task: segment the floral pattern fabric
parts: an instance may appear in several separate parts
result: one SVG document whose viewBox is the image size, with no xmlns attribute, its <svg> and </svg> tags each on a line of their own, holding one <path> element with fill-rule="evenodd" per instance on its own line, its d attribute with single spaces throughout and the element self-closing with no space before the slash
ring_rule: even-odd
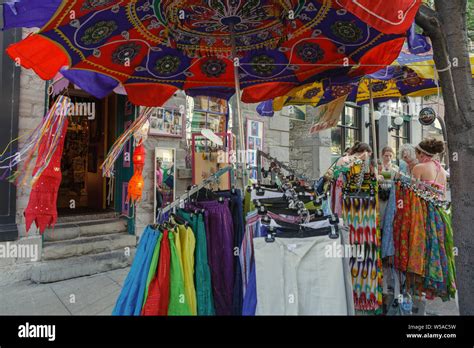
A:
<svg viewBox="0 0 474 348">
<path fill-rule="evenodd" d="M 437 296 L 445 301 L 456 296 L 456 283 L 453 233 L 450 212 L 444 208 L 422 198 L 410 188 L 400 183 L 395 184 L 395 193 L 397 204 L 396 214 L 393 223 L 394 265 L 397 270 L 406 273 L 406 290 L 421 296 L 422 292 L 426 293 L 428 299 Z"/>
</svg>

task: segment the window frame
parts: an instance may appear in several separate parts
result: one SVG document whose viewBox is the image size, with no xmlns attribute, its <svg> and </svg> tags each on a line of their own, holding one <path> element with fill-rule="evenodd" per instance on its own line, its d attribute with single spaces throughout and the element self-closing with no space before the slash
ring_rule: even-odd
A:
<svg viewBox="0 0 474 348">
<path fill-rule="evenodd" d="M 337 128 L 341 135 L 341 150 L 340 154 L 331 153 L 332 156 L 342 156 L 347 146 L 347 141 L 346 137 L 347 133 L 347 130 L 353 130 L 356 132 L 355 141 L 361 141 L 362 135 L 362 108 L 356 104 L 352 104 L 346 103 L 344 107 L 343 111 L 341 115 L 340 121 L 337 126 Z M 346 118 L 348 115 L 348 110 L 351 109 L 355 111 L 355 124 L 350 125 L 346 124 Z M 331 143 L 333 142 L 332 135 L 331 136 Z"/>
<path fill-rule="evenodd" d="M 412 131 L 411 130 L 411 121 L 406 117 L 404 117 L 404 121 L 403 125 L 397 127 L 394 123 L 394 118 L 392 118 L 391 123 L 391 127 L 395 128 L 390 131 L 390 135 L 391 139 L 393 139 L 395 145 L 394 149 L 395 153 L 399 153 L 400 146 L 406 143 L 410 143 L 411 135 Z M 406 135 L 403 134 L 406 129 Z"/>
<path fill-rule="evenodd" d="M 210 120 L 209 116 L 211 115 L 213 116 L 217 116 L 221 118 L 224 118 L 224 122 L 227 122 L 228 118 L 229 108 L 228 104 L 226 108 L 228 112 L 220 112 L 209 109 L 204 109 L 196 107 L 197 103 L 195 100 L 203 98 L 201 99 L 207 98 L 207 103 L 208 107 L 210 104 L 209 100 L 214 97 L 204 96 L 195 96 L 197 97 L 193 97 L 194 101 L 194 106 L 195 106 L 192 111 L 192 115 L 193 117 L 195 113 L 198 113 L 205 114 L 205 124 L 208 128 L 210 123 L 209 119 Z M 192 134 L 192 119 L 186 122 L 191 122 L 190 127 L 190 134 Z"/>
</svg>

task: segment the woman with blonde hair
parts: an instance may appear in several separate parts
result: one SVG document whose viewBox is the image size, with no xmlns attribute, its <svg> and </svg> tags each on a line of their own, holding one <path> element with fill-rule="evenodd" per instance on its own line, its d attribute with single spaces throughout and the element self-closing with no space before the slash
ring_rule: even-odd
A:
<svg viewBox="0 0 474 348">
<path fill-rule="evenodd" d="M 416 154 L 415 147 L 411 144 L 406 143 L 400 146 L 399 150 L 400 170 L 403 174 L 407 175 L 411 175 L 411 173 L 413 169 L 418 162 Z"/>
</svg>

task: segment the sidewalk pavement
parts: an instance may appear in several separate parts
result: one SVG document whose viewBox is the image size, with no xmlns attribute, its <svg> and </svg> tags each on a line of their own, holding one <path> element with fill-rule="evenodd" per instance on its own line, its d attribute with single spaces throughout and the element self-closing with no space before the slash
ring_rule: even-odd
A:
<svg viewBox="0 0 474 348">
<path fill-rule="evenodd" d="M 5 315 L 49 315 L 53 316 L 62 315 L 102 315 L 107 316 L 111 315 L 125 279 L 128 274 L 130 268 L 124 268 L 91 276 L 78 278 L 49 284 L 36 284 L 29 281 L 16 283 L 11 285 L 0 288 L 0 316 Z"/>
<path fill-rule="evenodd" d="M 50 284 L 37 284 L 30 282 L 20 282 L 0 288 L 0 316 L 11 315 L 49 315 L 53 316 L 60 315 L 98 315 L 109 316 L 112 312 L 124 281 L 129 271 L 130 267 L 91 276 L 78 278 Z M 427 302 L 426 311 L 427 315 L 460 315 L 455 301 L 443 302 L 438 298 Z"/>
</svg>

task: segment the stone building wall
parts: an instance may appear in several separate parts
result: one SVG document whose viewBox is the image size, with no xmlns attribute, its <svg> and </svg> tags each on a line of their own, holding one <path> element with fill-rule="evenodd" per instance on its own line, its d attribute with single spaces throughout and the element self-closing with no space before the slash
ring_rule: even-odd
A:
<svg viewBox="0 0 474 348">
<path fill-rule="evenodd" d="M 264 131 L 263 135 L 264 139 L 263 144 L 263 151 L 285 163 L 289 163 L 290 159 L 290 121 L 287 115 L 283 112 L 278 112 L 272 117 L 263 117 L 258 114 L 256 110 L 258 104 L 248 104 L 242 103 L 242 112 L 245 122 L 244 127 L 244 131 L 247 132 L 246 123 L 246 119 L 256 120 L 262 122 L 264 125 Z M 231 98 L 231 102 L 233 113 L 233 133 L 238 134 L 235 98 Z"/>
<path fill-rule="evenodd" d="M 290 120 L 290 153 L 290 165 L 298 171 L 311 179 L 318 179 L 327 169 L 331 164 L 331 134 L 329 130 L 323 131 L 313 135 L 309 134 L 309 130 L 314 121 L 315 113 L 315 109 L 311 107 L 307 107 L 306 121 Z"/>
</svg>

